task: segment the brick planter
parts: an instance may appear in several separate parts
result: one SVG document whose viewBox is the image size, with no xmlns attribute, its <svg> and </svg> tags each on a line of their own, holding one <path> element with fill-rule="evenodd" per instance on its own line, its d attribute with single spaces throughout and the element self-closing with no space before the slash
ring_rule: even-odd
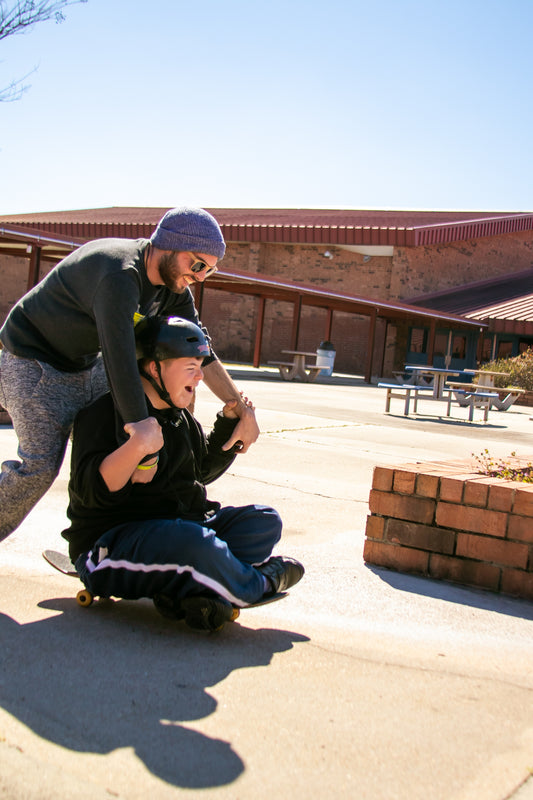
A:
<svg viewBox="0 0 533 800">
<path fill-rule="evenodd" d="M 1 406 L 0 407 L 0 425 L 10 425 L 11 423 L 11 419 L 7 411 Z"/>
<path fill-rule="evenodd" d="M 533 600 L 533 484 L 488 477 L 475 473 L 474 458 L 460 461 L 406 464 L 396 467 L 375 467 L 369 501 L 370 514 L 367 519 L 364 561 L 395 570 L 477 587 Z M 532 457 L 513 458 L 513 465 L 526 466 Z"/>
<path fill-rule="evenodd" d="M 526 391 L 524 394 L 520 395 L 518 399 L 514 402 L 518 405 L 521 405 L 530 407 L 533 406 L 533 391 Z"/>
</svg>

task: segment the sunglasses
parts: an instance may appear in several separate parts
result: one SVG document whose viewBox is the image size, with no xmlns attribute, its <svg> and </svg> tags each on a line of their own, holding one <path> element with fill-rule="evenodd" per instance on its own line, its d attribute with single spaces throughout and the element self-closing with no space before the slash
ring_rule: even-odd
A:
<svg viewBox="0 0 533 800">
<path fill-rule="evenodd" d="M 200 259 L 192 252 L 186 252 L 194 260 L 190 267 L 191 271 L 196 274 L 205 271 L 205 278 L 207 278 L 211 275 L 217 272 L 217 266 L 212 266 Z"/>
</svg>

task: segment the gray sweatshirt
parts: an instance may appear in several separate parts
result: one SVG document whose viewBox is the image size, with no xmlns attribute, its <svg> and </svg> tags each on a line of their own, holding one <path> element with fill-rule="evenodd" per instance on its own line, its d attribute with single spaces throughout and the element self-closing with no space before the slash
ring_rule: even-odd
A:
<svg viewBox="0 0 533 800">
<path fill-rule="evenodd" d="M 152 285 L 147 276 L 144 261 L 144 253 L 148 244 L 146 239 L 131 240 L 110 238 L 92 241 L 82 246 L 58 263 L 43 280 L 22 298 L 12 309 L 0 331 L 0 340 L 5 348 L 16 356 L 41 360 L 64 372 L 77 372 L 92 366 L 101 350 L 103 356 L 110 388 L 117 408 L 124 422 L 134 422 L 147 417 L 146 402 L 136 363 L 133 319 L 134 313 L 179 316 L 200 324 L 190 289 L 177 295 L 165 287 Z M 217 358 L 213 353 L 204 364 Z"/>
</svg>

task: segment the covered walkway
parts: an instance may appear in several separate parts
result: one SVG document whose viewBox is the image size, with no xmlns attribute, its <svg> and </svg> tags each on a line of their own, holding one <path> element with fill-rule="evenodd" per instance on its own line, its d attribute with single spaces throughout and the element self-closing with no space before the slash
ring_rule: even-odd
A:
<svg viewBox="0 0 533 800">
<path fill-rule="evenodd" d="M 402 322 L 429 326 L 428 363 L 432 363 L 436 329 L 443 326 L 455 329 L 468 329 L 478 331 L 485 326 L 478 321 L 469 320 L 457 314 L 452 314 L 418 306 L 335 292 L 295 282 L 283 282 L 276 278 L 254 273 L 229 271 L 222 264 L 220 270 L 205 284 L 198 284 L 195 288 L 195 301 L 201 317 L 203 296 L 205 291 L 223 291 L 254 296 L 259 300 L 255 326 L 253 366 L 260 367 L 265 307 L 267 301 L 285 301 L 293 304 L 293 316 L 291 338 L 288 347 L 297 350 L 302 307 L 306 305 L 327 309 L 327 320 L 323 338 L 330 339 L 334 312 L 344 312 L 369 318 L 369 331 L 366 346 L 365 381 L 370 382 L 373 373 L 383 373 L 384 347 L 381 353 L 375 354 L 376 326 L 379 320 L 384 320 L 387 325 Z M 89 239 L 103 234 L 95 229 L 88 238 L 72 237 L 25 227 L 0 224 L 0 254 L 22 257 L 28 261 L 26 286 L 28 290 L 37 284 L 41 275 L 41 266 L 45 263 L 55 263 Z M 123 235 L 134 235 L 129 226 L 127 232 L 123 230 Z M 134 234 L 149 236 L 153 227 L 149 231 Z M 117 231 L 113 231 L 104 235 L 117 235 Z"/>
</svg>

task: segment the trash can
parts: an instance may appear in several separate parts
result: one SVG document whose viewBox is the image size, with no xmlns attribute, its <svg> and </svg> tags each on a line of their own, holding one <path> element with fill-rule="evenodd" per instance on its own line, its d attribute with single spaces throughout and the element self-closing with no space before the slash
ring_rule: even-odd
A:
<svg viewBox="0 0 533 800">
<path fill-rule="evenodd" d="M 329 341 L 326 340 L 321 342 L 316 352 L 317 354 L 316 365 L 323 367 L 323 368 L 318 375 L 330 376 L 333 371 L 333 367 L 336 354 L 334 345 Z"/>
</svg>

